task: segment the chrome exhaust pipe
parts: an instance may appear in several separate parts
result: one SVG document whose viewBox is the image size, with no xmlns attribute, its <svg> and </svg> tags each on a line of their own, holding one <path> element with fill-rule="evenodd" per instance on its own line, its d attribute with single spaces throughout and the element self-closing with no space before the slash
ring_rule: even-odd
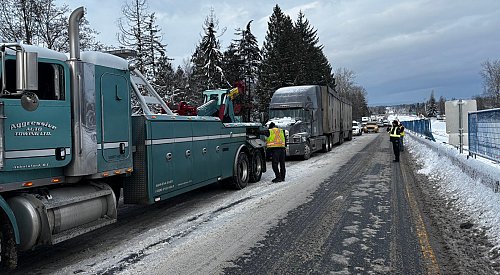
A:
<svg viewBox="0 0 500 275">
<path fill-rule="evenodd" d="M 83 7 L 79 7 L 72 12 L 69 19 L 69 26 L 68 30 L 69 36 L 70 56 L 70 60 L 80 60 L 80 52 L 79 29 L 79 23 L 81 19 L 84 15 L 84 9 Z"/>
</svg>

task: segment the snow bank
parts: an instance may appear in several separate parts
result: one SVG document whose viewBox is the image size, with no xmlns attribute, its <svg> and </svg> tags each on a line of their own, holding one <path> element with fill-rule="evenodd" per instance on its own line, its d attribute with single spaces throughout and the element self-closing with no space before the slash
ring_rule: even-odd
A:
<svg viewBox="0 0 500 275">
<path fill-rule="evenodd" d="M 410 152 L 422 165 L 422 169 L 417 172 L 427 175 L 431 180 L 435 180 L 440 185 L 438 189 L 449 201 L 453 201 L 453 205 L 457 207 L 460 212 L 465 214 L 471 218 L 472 222 L 487 229 L 487 233 L 490 239 L 498 246 L 500 246 L 500 195 L 499 191 L 500 169 L 499 165 L 488 165 L 483 161 L 470 158 L 468 160 L 466 155 L 461 154 L 455 149 L 443 144 L 420 138 L 410 133 L 405 141 Z"/>
</svg>

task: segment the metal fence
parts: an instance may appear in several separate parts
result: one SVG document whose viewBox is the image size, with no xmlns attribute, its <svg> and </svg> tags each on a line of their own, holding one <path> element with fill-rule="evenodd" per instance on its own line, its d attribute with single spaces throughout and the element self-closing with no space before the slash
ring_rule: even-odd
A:
<svg viewBox="0 0 500 275">
<path fill-rule="evenodd" d="M 423 135 L 427 138 L 433 141 L 435 141 L 434 137 L 433 136 L 431 127 L 431 123 L 429 119 L 419 119 L 421 120 L 403 121 L 401 122 L 405 128 L 416 133 Z"/>
<path fill-rule="evenodd" d="M 473 112 L 468 113 L 468 126 L 469 136 L 468 134 L 469 151 L 471 155 L 478 155 L 489 159 L 498 162 L 500 161 L 500 108 L 494 109 Z"/>
</svg>

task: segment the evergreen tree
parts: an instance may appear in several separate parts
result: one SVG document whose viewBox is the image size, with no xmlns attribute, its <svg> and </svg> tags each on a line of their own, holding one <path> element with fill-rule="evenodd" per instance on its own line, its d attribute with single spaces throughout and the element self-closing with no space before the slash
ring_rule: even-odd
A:
<svg viewBox="0 0 500 275">
<path fill-rule="evenodd" d="M 446 101 L 444 97 L 442 96 L 440 96 L 439 102 L 438 106 L 439 104 L 439 114 L 444 115 L 445 113 L 445 101 Z"/>
<path fill-rule="evenodd" d="M 236 40 L 230 44 L 228 48 L 224 53 L 223 64 L 222 68 L 225 73 L 225 76 L 228 82 L 233 85 L 238 81 L 243 80 L 243 70 L 244 62 L 240 54 L 238 46 L 240 41 Z"/>
<path fill-rule="evenodd" d="M 239 54 L 242 60 L 242 80 L 244 81 L 246 93 L 246 108 L 245 121 L 257 120 L 259 116 L 258 110 L 254 107 L 257 106 L 256 85 L 257 84 L 262 60 L 262 56 L 258 44 L 256 37 L 251 33 L 251 25 L 252 21 L 249 21 L 245 30 L 242 31 L 242 38 L 239 44 Z"/>
<path fill-rule="evenodd" d="M 291 49 L 295 49 L 295 33 L 291 18 L 284 14 L 278 5 L 276 5 L 270 18 L 268 23 L 268 27 L 262 51 L 263 58 L 259 77 L 259 81 L 256 92 L 258 97 L 258 108 L 260 112 L 267 114 L 270 100 L 275 90 L 281 87 L 294 85 L 297 72 L 294 63 L 296 55 Z"/>
<path fill-rule="evenodd" d="M 432 90 L 431 95 L 426 107 L 427 115 L 429 117 L 434 117 L 437 115 L 438 109 L 434 95 L 434 90 Z"/>
<path fill-rule="evenodd" d="M 295 77 L 295 85 L 326 85 L 333 86 L 332 68 L 323 52 L 323 46 L 318 45 L 319 39 L 317 36 L 317 31 L 312 28 L 302 12 L 299 12 L 298 18 L 294 26 L 296 34 L 297 41 L 295 49 L 296 53 L 296 60 L 295 64 L 297 73 Z"/>
<path fill-rule="evenodd" d="M 200 93 L 200 97 L 203 90 L 220 88 L 229 86 L 222 69 L 223 55 L 220 50 L 220 43 L 216 35 L 218 27 L 218 21 L 212 8 L 210 15 L 205 20 L 203 30 L 204 28 L 204 35 L 201 41 L 192 57 L 193 69 L 193 80 L 198 81 L 197 85 L 201 88 L 198 92 Z M 197 104 L 201 103 L 201 101 L 197 99 Z"/>
</svg>

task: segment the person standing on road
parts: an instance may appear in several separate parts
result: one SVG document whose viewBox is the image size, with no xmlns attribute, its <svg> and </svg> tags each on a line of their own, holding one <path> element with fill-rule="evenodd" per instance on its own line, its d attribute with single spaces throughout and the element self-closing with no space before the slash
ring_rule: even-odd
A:
<svg viewBox="0 0 500 275">
<path fill-rule="evenodd" d="M 397 120 L 392 121 L 392 127 L 388 128 L 388 131 L 390 135 L 390 142 L 391 140 L 393 146 L 393 150 L 395 157 L 394 162 L 399 162 L 400 158 L 400 145 L 401 129 Z"/>
<path fill-rule="evenodd" d="M 404 139 L 405 131 L 404 133 L 405 127 L 401 124 L 402 123 L 398 121 L 399 126 L 400 130 L 400 151 L 403 152 L 404 150 Z"/>
<path fill-rule="evenodd" d="M 280 182 L 284 181 L 286 172 L 285 164 L 286 148 L 286 142 L 285 131 L 276 127 L 275 123 L 271 122 L 269 125 L 268 130 L 261 133 L 267 137 L 266 144 L 268 154 L 270 154 L 272 159 L 272 168 L 276 178 L 272 180 L 273 183 Z"/>
</svg>

